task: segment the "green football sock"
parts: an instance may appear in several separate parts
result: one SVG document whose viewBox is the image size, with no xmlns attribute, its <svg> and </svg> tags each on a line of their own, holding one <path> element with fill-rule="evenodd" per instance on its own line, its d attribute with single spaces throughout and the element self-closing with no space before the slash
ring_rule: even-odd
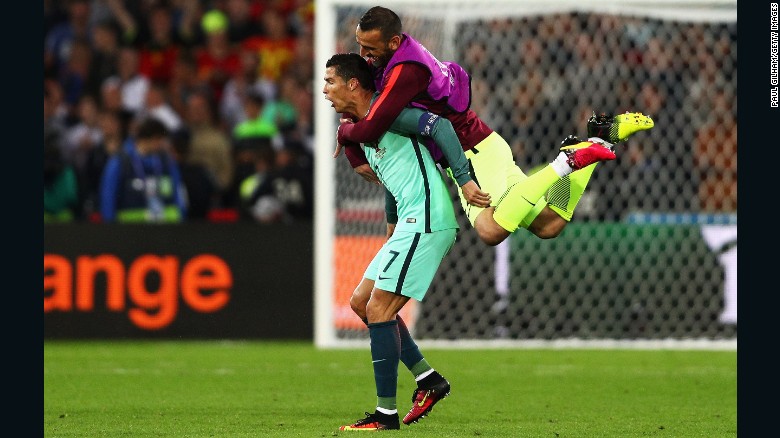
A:
<svg viewBox="0 0 780 438">
<path fill-rule="evenodd" d="M 418 362 L 411 367 L 408 368 L 416 378 L 424 373 L 433 369 L 427 361 L 427 360 L 423 358 Z"/>
<path fill-rule="evenodd" d="M 535 208 L 538 202 L 556 181 L 561 179 L 552 166 L 548 165 L 537 172 L 525 179 L 511 186 L 502 196 L 497 203 L 493 216 L 494 220 L 503 228 L 509 232 L 514 232 L 527 215 Z"/>
<path fill-rule="evenodd" d="M 400 356 L 401 361 L 415 376 L 415 377 L 431 368 L 419 350 L 401 316 L 397 314 L 396 319 L 398 323 L 401 349 Z"/>
<path fill-rule="evenodd" d="M 552 185 L 547 195 L 547 202 L 551 209 L 557 213 L 567 221 L 571 221 L 575 209 L 582 196 L 596 166 L 597 162 L 579 170 L 571 173 Z"/>
</svg>

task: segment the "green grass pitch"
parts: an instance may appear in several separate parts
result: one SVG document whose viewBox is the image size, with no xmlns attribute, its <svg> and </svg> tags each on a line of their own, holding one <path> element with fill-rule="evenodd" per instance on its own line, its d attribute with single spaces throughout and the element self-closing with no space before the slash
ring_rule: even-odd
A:
<svg viewBox="0 0 780 438">
<path fill-rule="evenodd" d="M 90 341 L 44 341 L 44 437 L 342 437 L 356 434 L 336 431 L 339 425 L 354 421 L 373 409 L 376 402 L 368 342 L 365 349 L 319 350 L 305 342 Z M 457 350 L 431 349 L 423 351 L 430 363 L 450 380 L 453 392 L 418 423 L 387 433 L 413 437 L 600 437 L 737 437 L 737 351 L 496 349 L 492 350 Z M 399 368 L 398 408 L 402 417 L 409 408 L 414 381 L 402 363 Z"/>
</svg>

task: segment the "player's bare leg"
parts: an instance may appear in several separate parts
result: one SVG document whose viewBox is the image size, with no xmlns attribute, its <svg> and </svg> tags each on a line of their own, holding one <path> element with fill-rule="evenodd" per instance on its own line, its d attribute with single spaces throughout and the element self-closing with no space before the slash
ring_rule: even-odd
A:
<svg viewBox="0 0 780 438">
<path fill-rule="evenodd" d="M 371 291 L 373 290 L 375 281 L 367 278 L 363 278 L 360 283 L 353 292 L 352 296 L 350 298 L 350 307 L 357 316 L 367 324 L 368 323 L 366 313 L 366 306 L 371 296 Z"/>
<path fill-rule="evenodd" d="M 557 237 L 561 233 L 568 223 L 569 222 L 548 206 L 544 206 L 546 207 L 538 214 L 527 228 L 534 235 L 542 239 L 551 239 Z"/>
</svg>

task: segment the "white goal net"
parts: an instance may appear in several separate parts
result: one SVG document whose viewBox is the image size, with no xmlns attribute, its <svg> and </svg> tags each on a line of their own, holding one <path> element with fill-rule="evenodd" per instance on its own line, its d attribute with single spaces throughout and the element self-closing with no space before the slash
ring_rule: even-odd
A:
<svg viewBox="0 0 780 438">
<path fill-rule="evenodd" d="M 418 341 L 448 345 L 549 345 L 626 344 L 736 346 L 736 159 L 737 1 L 545 1 L 527 0 L 383 1 L 318 0 L 316 15 L 315 90 L 322 90 L 325 61 L 335 53 L 358 52 L 354 31 L 362 13 L 379 3 L 400 15 L 405 31 L 423 43 L 439 59 L 459 62 L 472 76 L 472 109 L 511 144 L 518 164 L 525 172 L 554 158 L 561 140 L 568 134 L 585 135 L 585 121 L 593 111 L 617 112 L 640 111 L 655 118 L 655 129 L 638 134 L 618 150 L 619 159 L 598 167 L 569 225 L 558 239 L 540 240 L 521 228 L 497 248 L 482 244 L 462 212 L 454 184 L 450 184 L 461 227 L 457 243 L 440 268 L 423 303 L 410 302 L 402 313 Z M 349 308 L 349 297 L 385 236 L 384 194 L 354 173 L 345 157 L 332 158 L 338 116 L 315 91 L 316 188 L 315 237 L 315 342 L 319 347 L 366 345 L 367 329 Z"/>
</svg>

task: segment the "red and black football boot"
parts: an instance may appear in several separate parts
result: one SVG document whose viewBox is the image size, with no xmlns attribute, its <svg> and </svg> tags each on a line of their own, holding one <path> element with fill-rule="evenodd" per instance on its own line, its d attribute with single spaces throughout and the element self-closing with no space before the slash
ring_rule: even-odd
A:
<svg viewBox="0 0 780 438">
<path fill-rule="evenodd" d="M 417 388 L 412 395 L 412 407 L 403 419 L 403 423 L 408 425 L 412 423 L 416 423 L 420 419 L 426 416 L 431 411 L 435 404 L 449 395 L 450 391 L 450 384 L 446 379 L 442 379 L 442 381 L 429 388 Z"/>
<path fill-rule="evenodd" d="M 614 160 L 616 157 L 611 145 L 593 141 L 582 141 L 575 144 L 565 144 L 561 149 L 566 155 L 568 165 L 574 170 L 578 170 L 597 162 L 604 161 Z M 563 141 L 566 142 L 569 138 Z M 596 138 L 593 139 L 601 141 Z"/>
<path fill-rule="evenodd" d="M 386 414 L 379 412 L 370 413 L 365 411 L 366 417 L 361 419 L 350 425 L 340 426 L 339 431 L 370 431 L 393 430 L 400 429 L 399 419 L 397 414 Z"/>
</svg>

